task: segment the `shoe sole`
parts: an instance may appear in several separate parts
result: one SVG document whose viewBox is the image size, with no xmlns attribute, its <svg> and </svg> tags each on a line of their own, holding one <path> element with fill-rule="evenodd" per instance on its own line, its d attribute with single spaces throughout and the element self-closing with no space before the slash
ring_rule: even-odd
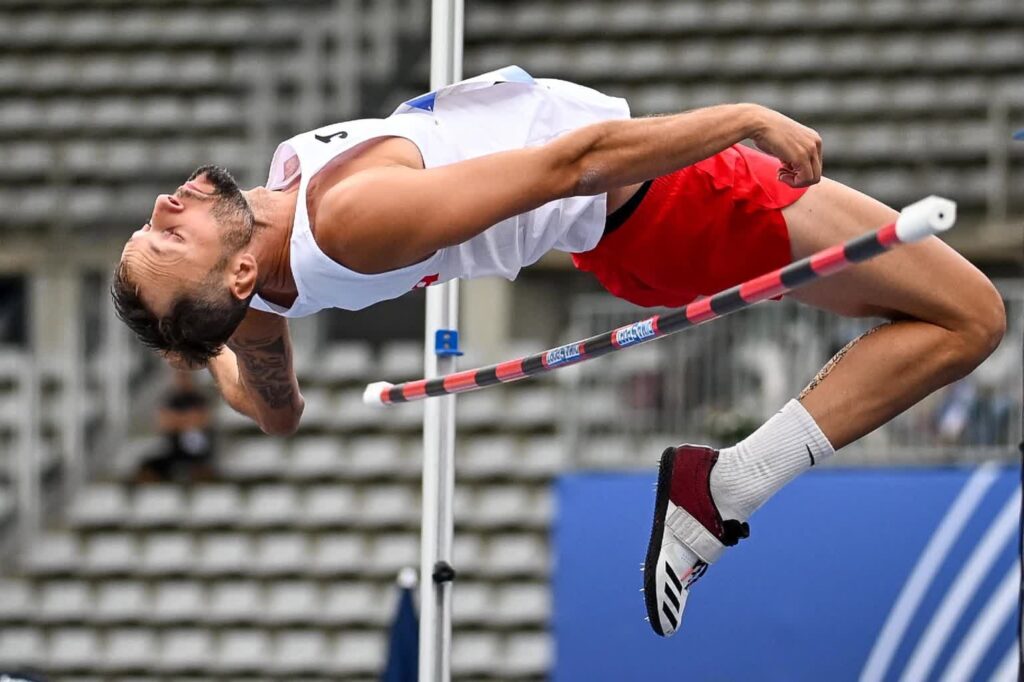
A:
<svg viewBox="0 0 1024 682">
<path fill-rule="evenodd" d="M 660 459 L 653 524 L 644 567 L 644 592 L 646 608 L 650 625 L 659 636 L 665 636 L 660 619 L 656 583 L 657 564 L 661 550 L 667 506 L 669 500 L 670 482 L 676 451 L 675 447 L 669 447 L 663 453 Z"/>
</svg>

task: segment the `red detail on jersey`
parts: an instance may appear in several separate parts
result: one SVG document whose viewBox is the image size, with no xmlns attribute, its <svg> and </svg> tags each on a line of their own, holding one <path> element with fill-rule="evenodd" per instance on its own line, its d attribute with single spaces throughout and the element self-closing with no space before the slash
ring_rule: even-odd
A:
<svg viewBox="0 0 1024 682">
<path fill-rule="evenodd" d="M 434 274 L 425 276 L 415 285 L 414 284 L 413 290 L 427 287 L 437 283 L 439 278 L 439 272 Z"/>
</svg>

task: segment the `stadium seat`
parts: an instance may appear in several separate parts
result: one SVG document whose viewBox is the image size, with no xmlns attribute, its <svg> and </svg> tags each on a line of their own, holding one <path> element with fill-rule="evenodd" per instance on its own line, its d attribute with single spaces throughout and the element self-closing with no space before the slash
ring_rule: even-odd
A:
<svg viewBox="0 0 1024 682">
<path fill-rule="evenodd" d="M 452 641 L 451 659 L 452 673 L 462 676 L 487 675 L 493 671 L 495 662 L 500 660 L 499 638 L 495 633 L 472 632 L 462 633 Z"/>
<path fill-rule="evenodd" d="M 94 484 L 86 487 L 74 499 L 68 511 L 69 521 L 76 526 L 107 526 L 122 521 L 128 509 L 128 501 L 122 486 L 115 484 Z"/>
<path fill-rule="evenodd" d="M 63 580 L 45 582 L 40 591 L 37 617 L 40 619 L 55 622 L 69 622 L 78 621 L 90 615 L 94 609 L 92 597 L 92 591 L 87 584 L 79 580 Z"/>
<path fill-rule="evenodd" d="M 470 479 L 491 477 L 504 475 L 516 466 L 515 460 L 517 448 L 517 442 L 512 436 L 478 436 L 463 441 L 463 445 L 456 452 L 457 469 L 460 475 Z"/>
<path fill-rule="evenodd" d="M 341 382 L 373 379 L 372 375 L 374 368 L 374 362 L 370 345 L 362 341 L 334 342 L 324 349 L 319 355 L 320 360 L 317 367 L 317 374 L 322 380 Z"/>
<path fill-rule="evenodd" d="M 213 623 L 240 623 L 251 622 L 258 618 L 263 610 L 263 592 L 253 580 L 228 580 L 216 583 L 210 588 L 204 618 Z"/>
<path fill-rule="evenodd" d="M 500 425 L 505 413 L 504 396 L 502 391 L 482 391 L 459 398 L 456 416 L 459 431 L 479 429 L 483 429 Z"/>
<path fill-rule="evenodd" d="M 214 665 L 219 672 L 264 671 L 271 660 L 270 638 L 266 632 L 250 630 L 232 630 L 224 633 L 220 639 L 220 645 Z"/>
<path fill-rule="evenodd" d="M 201 669 L 206 669 L 214 655 L 214 648 L 213 639 L 209 631 L 197 628 L 175 628 L 165 632 L 162 637 L 162 646 L 155 667 L 159 670 L 172 672 Z"/>
<path fill-rule="evenodd" d="M 381 350 L 376 371 L 379 379 L 396 382 L 422 377 L 424 353 L 422 343 L 414 341 L 394 341 L 385 344 Z"/>
<path fill-rule="evenodd" d="M 78 546 L 77 537 L 69 533 L 47 533 L 29 546 L 26 562 L 28 569 L 35 573 L 68 573 L 79 565 Z"/>
<path fill-rule="evenodd" d="M 514 428 L 538 428 L 554 426 L 556 418 L 561 412 L 557 404 L 557 394 L 550 386 L 528 388 L 511 391 L 506 403 L 505 421 L 507 426 Z"/>
<path fill-rule="evenodd" d="M 243 509 L 239 487 L 230 485 L 204 485 L 198 487 L 194 490 L 188 512 L 182 520 L 187 524 L 194 527 L 212 527 L 233 525 L 239 520 Z"/>
<path fill-rule="evenodd" d="M 93 535 L 87 544 L 83 563 L 79 569 L 96 575 L 125 573 L 135 569 L 139 562 L 139 550 L 135 537 L 129 533 L 111 532 L 104 532 Z"/>
<path fill-rule="evenodd" d="M 197 98 L 190 117 L 199 128 L 218 128 L 231 125 L 237 118 L 237 111 L 230 98 L 218 95 L 210 95 Z"/>
<path fill-rule="evenodd" d="M 347 632 L 338 637 L 335 646 L 331 648 L 326 667 L 330 672 L 341 675 L 364 674 L 378 674 L 383 662 L 385 650 L 385 643 L 381 634 L 377 633 Z"/>
<path fill-rule="evenodd" d="M 285 462 L 283 443 L 281 439 L 263 436 L 235 440 L 229 449 L 225 451 L 220 466 L 227 477 L 240 480 L 256 480 L 276 477 L 283 470 Z"/>
<path fill-rule="evenodd" d="M 342 472 L 342 453 L 338 438 L 333 436 L 299 436 L 293 440 L 292 449 L 287 461 L 287 476 L 294 480 L 309 480 L 330 479 L 338 477 Z"/>
<path fill-rule="evenodd" d="M 628 394 L 623 396 L 624 388 L 593 386 L 588 386 L 580 397 L 577 409 L 578 418 L 591 428 L 598 427 L 614 429 L 629 417 L 629 411 Z"/>
<path fill-rule="evenodd" d="M 420 493 L 419 486 L 378 485 L 366 487 L 361 497 L 357 502 L 358 518 L 360 522 L 369 526 L 417 526 L 420 514 Z"/>
<path fill-rule="evenodd" d="M 157 656 L 157 644 L 154 631 L 135 628 L 115 628 L 107 633 L 103 662 L 104 667 L 113 671 L 138 670 L 150 669 Z"/>
<path fill-rule="evenodd" d="M 326 624 L 337 624 L 350 625 L 369 624 L 378 625 L 383 623 L 392 615 L 386 607 L 386 599 L 383 599 L 379 589 L 363 580 L 359 582 L 331 584 L 324 588 L 321 604 L 314 618 Z M 393 591 L 393 587 L 387 586 L 384 590 Z"/>
<path fill-rule="evenodd" d="M 308 623 L 314 619 L 321 606 L 321 596 L 319 587 L 315 582 L 290 580 L 288 581 L 278 581 L 268 587 L 264 607 L 260 615 L 262 620 L 272 624 L 293 623 L 297 624 Z"/>
<path fill-rule="evenodd" d="M 233 533 L 218 533 L 208 533 L 200 540 L 194 568 L 198 573 L 211 576 L 215 575 L 236 574 L 248 571 L 253 565 L 253 552 L 249 538 L 244 535 Z"/>
<path fill-rule="evenodd" d="M 135 494 L 130 522 L 136 526 L 145 527 L 178 526 L 186 514 L 185 501 L 183 491 L 180 487 L 171 485 L 146 485 L 138 488 Z"/>
<path fill-rule="evenodd" d="M 285 526 L 292 522 L 298 513 L 298 500 L 295 488 L 289 485 L 275 484 L 256 486 L 250 491 L 245 513 L 241 514 L 240 521 L 248 526 L 259 527 L 278 527 Z"/>
<path fill-rule="evenodd" d="M 47 667 L 56 670 L 78 670 L 90 667 L 96 663 L 99 657 L 98 635 L 94 629 L 81 627 L 72 628 L 57 628 L 50 634 L 47 656 Z"/>
<path fill-rule="evenodd" d="M 345 449 L 346 460 L 345 465 L 345 473 L 352 477 L 364 478 L 391 477 L 411 469 L 411 464 L 404 455 L 403 442 L 392 435 L 387 436 L 363 436 L 350 439 Z"/>
<path fill-rule="evenodd" d="M 338 484 L 321 484 L 308 488 L 303 502 L 298 511 L 297 523 L 303 526 L 313 528 L 334 527 L 351 524 L 356 517 L 355 494 L 350 486 Z"/>
<path fill-rule="evenodd" d="M 514 462 L 515 473 L 520 476 L 547 478 L 555 476 L 567 468 L 570 454 L 556 436 L 536 436 L 525 440 Z"/>
<path fill-rule="evenodd" d="M 384 423 L 387 431 L 402 430 L 419 430 L 422 426 L 423 421 L 424 401 L 416 401 L 411 403 L 399 404 L 389 407 L 384 410 Z M 381 408 L 371 408 L 379 410 Z"/>
<path fill-rule="evenodd" d="M 45 639 L 42 631 L 33 627 L 6 627 L 0 629 L 0 659 L 6 666 L 32 666 L 46 662 Z"/>
<path fill-rule="evenodd" d="M 464 532 L 455 534 L 453 545 L 453 563 L 457 571 L 464 571 L 470 573 L 478 571 L 482 565 L 483 543 L 479 535 Z"/>
<path fill-rule="evenodd" d="M 474 491 L 472 507 L 460 521 L 469 527 L 529 526 L 547 520 L 539 514 L 542 510 L 533 505 L 534 497 L 527 488 L 521 486 L 506 485 L 502 486 L 480 486 Z"/>
<path fill-rule="evenodd" d="M 21 579 L 6 579 L 0 579 L 0 620 L 6 623 L 17 622 L 31 617 L 35 612 L 38 604 L 35 590 L 29 581 Z"/>
<path fill-rule="evenodd" d="M 419 562 L 419 535 L 407 534 L 381 533 L 375 535 L 372 542 L 369 569 L 375 573 L 390 576 L 396 575 L 399 569 L 408 566 L 417 566 Z"/>
<path fill-rule="evenodd" d="M 143 547 L 141 561 L 135 569 L 142 573 L 152 575 L 157 575 L 183 573 L 193 570 L 196 560 L 195 547 L 191 537 L 187 533 L 173 532 L 148 533 Z"/>
<path fill-rule="evenodd" d="M 362 571 L 367 564 L 366 543 L 361 536 L 353 535 L 334 534 L 321 536 L 315 546 L 313 554 L 312 570 L 316 573 L 322 575 L 351 574 Z"/>
<path fill-rule="evenodd" d="M 274 654 L 270 669 L 277 672 L 295 674 L 304 672 L 311 673 L 319 673 L 327 662 L 328 652 L 328 639 L 325 633 L 314 630 L 305 630 L 301 631 L 287 631 L 279 633 L 275 639 Z"/>
<path fill-rule="evenodd" d="M 384 410 L 378 407 L 369 406 L 363 403 L 361 394 L 355 390 L 345 390 L 340 392 L 338 398 L 329 408 L 331 424 L 338 428 L 355 430 L 375 428 L 379 428 L 385 418 Z"/>
<path fill-rule="evenodd" d="M 190 623 L 200 619 L 208 607 L 208 601 L 206 592 L 200 583 L 187 580 L 172 580 L 159 582 L 155 589 L 152 612 L 148 614 L 148 618 L 158 623 Z"/>
<path fill-rule="evenodd" d="M 310 552 L 306 536 L 302 534 L 281 532 L 264 534 L 260 536 L 255 555 L 255 563 L 249 566 L 246 570 L 264 575 L 272 575 L 291 574 L 304 570 L 310 559 Z"/>
<path fill-rule="evenodd" d="M 493 598 L 494 590 L 489 584 L 477 582 L 460 582 L 453 588 L 452 607 L 452 614 L 453 620 L 457 625 L 483 623 L 488 624 L 492 622 L 495 611 Z"/>
<path fill-rule="evenodd" d="M 528 575 L 544 576 L 549 568 L 548 550 L 543 540 L 536 536 L 521 534 L 498 534 L 489 537 L 484 565 L 487 575 Z"/>
<path fill-rule="evenodd" d="M 547 623 L 551 612 L 551 592 L 549 586 L 541 583 L 512 583 L 503 586 L 497 590 L 497 595 L 491 604 L 494 619 L 507 625 L 537 625 L 542 626 Z"/>
<path fill-rule="evenodd" d="M 129 622 L 141 620 L 151 617 L 154 612 L 149 591 L 145 584 L 136 580 L 111 580 L 102 582 L 96 587 L 94 611 L 89 616 L 91 620 L 102 622 Z"/>
<path fill-rule="evenodd" d="M 501 666 L 502 671 L 510 677 L 541 675 L 550 670 L 553 660 L 552 642 L 548 636 L 541 632 L 513 634 L 507 639 Z"/>
<path fill-rule="evenodd" d="M 636 452 L 633 441 L 628 436 L 608 435 L 597 438 L 592 438 L 581 444 L 580 450 L 577 454 L 579 463 L 588 466 L 598 468 L 621 466 L 624 453 Z"/>
</svg>

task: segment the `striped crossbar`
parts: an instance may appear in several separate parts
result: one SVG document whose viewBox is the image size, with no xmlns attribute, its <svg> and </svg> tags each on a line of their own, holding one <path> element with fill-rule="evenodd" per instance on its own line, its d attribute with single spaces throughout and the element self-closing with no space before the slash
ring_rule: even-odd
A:
<svg viewBox="0 0 1024 682">
<path fill-rule="evenodd" d="M 450 394 L 468 392 L 494 385 L 512 382 L 572 365 L 675 333 L 707 322 L 793 290 L 875 257 L 897 246 L 915 241 L 950 228 L 955 217 L 955 205 L 947 200 L 931 196 L 904 209 L 899 220 L 841 244 L 829 247 L 791 264 L 689 304 L 674 312 L 658 315 L 581 340 L 541 352 L 489 366 L 466 370 L 439 377 L 396 384 L 378 382 L 368 385 L 364 398 L 366 403 L 388 405 Z"/>
</svg>

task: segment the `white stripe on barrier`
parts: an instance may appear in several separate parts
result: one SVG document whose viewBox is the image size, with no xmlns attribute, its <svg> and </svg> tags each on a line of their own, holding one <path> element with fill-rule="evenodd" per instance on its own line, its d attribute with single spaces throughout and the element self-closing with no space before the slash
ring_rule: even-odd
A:
<svg viewBox="0 0 1024 682">
<path fill-rule="evenodd" d="M 934 665 L 955 626 L 962 616 L 967 606 L 1007 543 L 1013 539 L 1017 530 L 1020 511 L 1021 492 L 1017 490 L 1007 502 L 970 555 L 966 559 L 913 652 L 900 682 L 912 682 L 928 679 Z"/>
<path fill-rule="evenodd" d="M 985 605 L 953 656 L 942 677 L 940 682 L 957 682 L 974 679 L 977 667 L 1016 607 L 1020 583 L 1020 568 L 1018 562 L 1006 575 Z"/>
<path fill-rule="evenodd" d="M 978 468 L 966 483 L 932 535 L 926 547 L 903 587 L 878 636 L 860 677 L 860 682 L 883 682 L 892 659 L 915 612 L 935 575 L 970 516 L 998 475 L 998 468 L 992 464 L 985 464 Z"/>
</svg>

